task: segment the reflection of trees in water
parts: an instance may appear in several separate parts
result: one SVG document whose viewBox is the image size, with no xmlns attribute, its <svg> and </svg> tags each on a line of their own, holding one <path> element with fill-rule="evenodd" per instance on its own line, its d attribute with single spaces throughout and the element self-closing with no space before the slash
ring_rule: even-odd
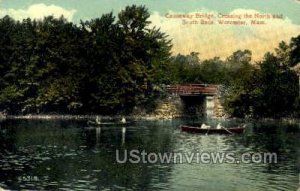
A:
<svg viewBox="0 0 300 191">
<path fill-rule="evenodd" d="M 126 127 L 126 142 L 122 144 L 123 140 L 122 133 L 122 127 L 101 127 L 101 135 L 100 142 L 96 143 L 96 130 L 90 129 L 86 130 L 86 135 L 85 139 L 97 154 L 95 155 L 91 155 L 90 161 L 92 161 L 92 165 L 84 165 L 88 168 L 88 171 L 93 171 L 93 169 L 101 169 L 101 172 L 97 176 L 97 185 L 101 188 L 114 188 L 114 184 L 122 188 L 151 189 L 152 182 L 155 181 L 161 182 L 165 184 L 168 182 L 168 175 L 171 170 L 171 165 L 157 164 L 132 164 L 128 163 L 120 164 L 116 164 L 116 149 L 119 149 L 122 158 L 125 148 L 128 152 L 132 149 L 138 149 L 141 153 L 144 149 L 148 153 L 153 152 L 157 153 L 171 151 L 172 149 L 172 129 L 153 125 L 155 126 L 150 126 Z M 95 145 L 99 146 L 95 149 Z"/>
<path fill-rule="evenodd" d="M 14 149 L 14 143 L 16 140 L 16 135 L 15 137 L 16 132 L 15 128 L 7 128 L 7 126 L 11 125 L 12 121 L 6 120 L 0 122 L 0 151 L 5 151 L 5 150 L 9 151 L 13 151 Z"/>
<path fill-rule="evenodd" d="M 268 164 L 264 165 L 256 164 L 242 165 L 242 167 L 233 165 L 229 168 L 241 168 L 247 171 L 246 176 L 266 174 L 265 178 L 261 180 L 262 184 L 266 181 L 273 182 L 274 174 L 278 174 L 282 180 L 288 179 L 292 180 L 297 176 L 295 167 L 299 145 L 299 129 L 295 129 L 295 125 L 261 124 L 257 123 L 249 124 L 250 127 L 244 135 L 208 135 L 210 136 L 182 133 L 173 128 L 184 122 L 148 122 L 126 127 L 125 143 L 122 145 L 122 127 L 101 127 L 101 131 L 94 129 L 84 129 L 84 122 L 38 121 L 29 121 L 11 122 L 7 121 L 1 125 L 0 138 L 0 154 L 4 156 L 6 161 L 12 155 L 17 158 L 10 159 L 11 171 L 4 171 L 0 167 L 0 181 L 13 180 L 5 183 L 12 188 L 19 189 L 21 185 L 33 184 L 36 188 L 55 189 L 59 187 L 101 189 L 107 188 L 112 189 L 125 188 L 155 190 L 154 185 L 161 185 L 168 187 L 175 165 L 157 164 L 116 164 L 116 149 L 120 149 L 121 154 L 125 148 L 129 150 L 133 149 L 144 150 L 148 153 L 152 152 L 159 153 L 177 151 L 187 152 L 199 150 L 214 151 L 232 151 L 239 154 L 250 151 L 259 152 L 277 152 L 280 158 L 278 164 Z M 19 177 L 26 175 L 37 176 L 40 181 L 18 181 Z M 16 172 L 17 163 L 21 164 L 25 169 Z M 5 147 L 11 154 L 3 153 Z M 232 126 L 228 123 L 226 127 Z M 27 188 L 35 189 L 29 186 Z"/>
<path fill-rule="evenodd" d="M 10 164 L 7 163 L 7 160 L 5 160 L 6 156 L 7 155 L 8 155 L 16 150 L 15 144 L 14 143 L 16 142 L 16 138 L 15 136 L 16 132 L 15 128 L 7 128 L 7 126 L 11 124 L 11 122 L 7 120 L 3 120 L 5 121 L 1 121 L 0 126 L 0 183 L 2 183 L 7 180 L 10 179 L 10 180 L 14 180 L 18 173 L 14 171 L 10 168 Z"/>
<path fill-rule="evenodd" d="M 297 131 L 297 124 L 271 123 L 254 123 L 253 126 L 253 133 L 247 136 L 246 137 L 246 146 L 250 146 L 258 151 L 277 152 L 275 153 L 282 154 L 287 154 L 290 152 L 294 152 L 298 145 L 299 148 L 299 136 L 300 131 Z"/>
<path fill-rule="evenodd" d="M 272 189 L 277 190 L 295 190 L 298 183 L 299 162 L 297 164 L 297 157 L 299 157 L 299 138 L 300 132 L 296 123 L 295 125 L 264 123 L 266 124 L 256 123 L 248 123 L 246 133 L 241 135 L 208 135 L 179 133 L 175 146 L 178 149 L 188 152 L 198 151 L 199 152 L 230 152 L 235 153 L 236 159 L 241 159 L 241 154 L 248 152 L 255 152 L 259 153 L 266 152 L 276 152 L 278 156 L 278 164 L 270 163 L 264 164 L 260 163 L 242 164 L 217 164 L 213 166 L 219 169 L 223 168 L 228 169 L 228 174 L 225 178 L 232 178 L 234 181 L 239 180 L 249 180 L 244 183 L 254 190 L 268 190 Z M 178 172 L 177 179 L 185 178 L 180 171 L 181 169 L 177 166 L 173 168 L 173 172 Z M 231 124 L 229 122 L 224 126 L 228 127 L 235 126 L 235 122 Z M 229 172 L 236 172 L 236 176 L 241 176 L 241 178 L 237 177 L 235 179 L 235 174 Z M 211 177 L 205 177 L 210 180 L 211 180 Z M 190 168 L 186 167 L 186 171 Z M 206 169 L 206 166 L 202 168 Z M 184 174 L 188 176 L 188 173 Z"/>
<path fill-rule="evenodd" d="M 273 122 L 263 123 L 256 122 L 249 125 L 250 127 L 243 136 L 230 136 L 226 142 L 231 145 L 233 149 L 235 148 L 241 154 L 245 152 L 272 153 L 277 153 L 277 164 L 273 163 L 261 164 L 254 164 L 263 168 L 252 167 L 253 171 L 260 171 L 266 173 L 270 173 L 281 174 L 281 179 L 287 178 L 291 179 L 290 174 L 294 174 L 295 183 L 297 181 L 296 179 L 299 169 L 299 151 L 300 141 L 299 143 L 300 132 L 296 124 L 289 124 Z"/>
<path fill-rule="evenodd" d="M 114 189 L 118 187 L 123 187 L 141 189 L 151 189 L 153 181 L 168 183 L 168 174 L 171 170 L 171 165 L 153 164 L 116 164 L 116 149 L 133 149 L 144 150 L 147 152 L 162 152 L 172 150 L 172 129 L 159 126 L 126 127 L 126 142 L 122 146 L 122 127 L 115 127 L 101 128 L 101 132 L 96 129 L 84 129 L 82 123 L 54 121 L 20 121 L 7 124 L 5 128 L 9 131 L 9 136 L 1 134 L 5 139 L 0 140 L 1 142 L 4 140 L 7 146 L 15 147 L 11 151 L 15 161 L 25 160 L 22 163 L 24 169 L 20 171 L 15 171 L 17 164 L 11 164 L 11 170 L 6 172 L 7 177 L 0 177 L 0 182 L 2 181 L 11 188 L 20 189 L 20 184 L 30 189 L 40 188 L 49 189 L 55 189 L 60 187 L 64 187 L 63 184 L 69 184 L 70 188 L 80 187 L 85 188 L 93 188 L 98 187 L 99 189 L 108 188 Z M 20 181 L 19 178 L 28 175 L 34 177 L 38 177 L 38 181 Z M 3 154 L 3 144 L 1 145 L 1 154 Z M 0 175 L 4 175 L 2 169 Z M 11 182 L 6 182 L 6 180 L 11 180 Z M 7 154 L 6 158 L 10 158 Z"/>
<path fill-rule="evenodd" d="M 47 176 L 47 172 L 45 169 L 41 169 L 42 164 L 49 160 L 55 160 L 60 157 L 81 145 L 80 140 L 76 134 L 78 132 L 74 123 L 65 121 L 43 121 L 33 120 L 29 121 L 25 120 L 7 120 L 1 123 L 0 138 L 0 154 L 2 159 L 0 162 L 0 182 L 5 182 L 6 185 L 10 186 L 14 189 L 20 189 L 20 185 L 25 185 L 24 181 L 35 181 L 32 183 L 37 183 L 36 180 L 38 178 L 42 179 Z M 31 189 L 36 189 L 33 187 L 27 187 Z"/>
</svg>

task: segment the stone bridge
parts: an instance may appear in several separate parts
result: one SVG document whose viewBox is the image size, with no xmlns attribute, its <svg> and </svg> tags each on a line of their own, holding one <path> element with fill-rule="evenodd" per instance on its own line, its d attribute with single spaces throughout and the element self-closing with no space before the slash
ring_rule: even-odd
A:
<svg viewBox="0 0 300 191">
<path fill-rule="evenodd" d="M 174 95 L 185 96 L 214 96 L 218 94 L 218 85 L 206 84 L 189 84 L 187 85 L 172 85 L 167 87 L 166 90 L 169 93 Z"/>
<path fill-rule="evenodd" d="M 220 103 L 219 85 L 207 84 L 186 84 L 182 85 L 171 85 L 166 87 L 166 92 L 168 97 L 160 106 L 158 110 L 158 115 L 164 118 L 184 116 L 194 116 L 217 117 L 221 117 L 224 115 L 223 108 Z"/>
</svg>

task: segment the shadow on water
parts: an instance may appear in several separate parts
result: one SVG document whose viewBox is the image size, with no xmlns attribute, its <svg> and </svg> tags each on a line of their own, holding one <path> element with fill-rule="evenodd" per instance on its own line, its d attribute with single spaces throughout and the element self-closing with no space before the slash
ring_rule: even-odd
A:
<svg viewBox="0 0 300 191">
<path fill-rule="evenodd" d="M 116 148 L 122 153 L 125 149 L 129 150 L 133 149 L 144 150 L 154 152 L 162 152 L 172 150 L 171 138 L 172 128 L 161 129 L 150 124 L 146 125 L 128 126 L 125 133 L 122 127 L 118 127 L 84 128 L 85 124 L 80 122 L 50 121 L 6 121 L 1 124 L 1 137 L 0 186 L 12 189 L 47 189 L 68 188 L 75 189 L 84 188 L 93 190 L 96 189 L 122 189 L 126 188 L 137 189 L 152 189 L 152 185 L 159 186 L 153 182 L 163 182 L 163 186 L 166 187 L 168 178 L 167 173 L 172 167 L 171 165 L 143 164 L 117 164 L 116 159 Z"/>
<path fill-rule="evenodd" d="M 296 190 L 299 179 L 298 178 L 300 170 L 300 131 L 299 124 L 290 124 L 282 122 L 256 122 L 248 123 L 248 127 L 249 127 L 244 135 L 235 138 L 229 139 L 226 142 L 234 148 L 240 148 L 236 149 L 241 153 L 249 152 L 258 153 L 275 153 L 277 161 L 276 163 L 256 164 L 249 164 L 253 173 L 247 173 L 250 174 L 259 174 L 266 175 L 261 177 L 260 181 L 268 182 L 268 186 L 265 188 L 272 190 Z M 253 179 L 257 181 L 256 177 L 249 177 L 250 180 Z"/>
<path fill-rule="evenodd" d="M 180 124 L 200 124 L 204 122 L 208 124 L 216 125 L 219 121 L 199 119 L 184 119 L 186 120 L 168 121 L 139 122 L 125 127 L 119 126 L 87 128 L 85 121 L 45 121 L 31 120 L 5 121 L 1 122 L 0 135 L 0 187 L 15 189 L 36 189 L 40 190 L 47 189 L 72 189 L 105 190 L 103 189 L 118 190 L 130 189 L 135 190 L 277 190 L 294 190 L 298 184 L 299 160 L 299 124 L 285 124 L 248 122 L 248 127 L 245 134 L 236 136 L 226 135 L 202 135 L 183 133 L 178 128 Z M 272 163 L 266 164 L 257 163 L 245 164 L 188 164 L 142 163 L 132 164 L 128 162 L 119 165 L 116 160 L 116 150 L 119 150 L 120 158 L 124 160 L 124 152 L 133 150 L 158 153 L 171 152 L 187 153 L 198 152 L 234 152 L 238 158 L 245 152 L 275 152 L 278 156 L 277 164 Z M 237 121 L 226 121 L 222 123 L 227 127 L 239 125 Z"/>
</svg>

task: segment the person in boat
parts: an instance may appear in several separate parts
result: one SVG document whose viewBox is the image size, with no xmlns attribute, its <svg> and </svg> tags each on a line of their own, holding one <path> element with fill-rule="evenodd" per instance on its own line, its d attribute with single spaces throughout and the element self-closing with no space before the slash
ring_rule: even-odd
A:
<svg viewBox="0 0 300 191">
<path fill-rule="evenodd" d="M 200 128 L 203 129 L 208 129 L 212 126 L 207 125 L 204 123 L 203 123 Z"/>
<path fill-rule="evenodd" d="M 217 127 L 216 128 L 216 129 L 220 129 L 225 128 L 220 124 L 222 123 L 218 123 Z"/>
<path fill-rule="evenodd" d="M 99 116 L 96 116 L 96 120 L 94 121 L 88 120 L 87 125 L 89 126 L 100 125 L 101 124 L 101 120 Z"/>
<path fill-rule="evenodd" d="M 121 123 L 126 123 L 126 118 L 124 116 L 121 120 Z"/>
<path fill-rule="evenodd" d="M 101 123 L 100 117 L 98 116 L 96 116 L 96 121 L 95 121 L 97 125 L 100 125 Z"/>
</svg>

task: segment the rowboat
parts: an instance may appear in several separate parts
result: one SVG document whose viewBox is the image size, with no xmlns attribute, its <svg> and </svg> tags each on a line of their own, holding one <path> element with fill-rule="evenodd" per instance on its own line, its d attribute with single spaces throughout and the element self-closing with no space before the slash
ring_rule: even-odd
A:
<svg viewBox="0 0 300 191">
<path fill-rule="evenodd" d="M 127 125 L 133 123 L 131 122 L 127 122 L 125 117 L 122 118 L 120 122 L 101 122 L 101 120 L 99 116 L 96 116 L 96 117 L 95 121 L 90 120 L 86 122 L 88 123 L 86 124 L 90 127 L 94 127 L 107 126 L 120 126 L 120 125 L 122 126 Z"/>
<path fill-rule="evenodd" d="M 88 126 L 93 127 L 109 126 L 124 126 L 132 124 L 134 122 L 129 121 L 131 122 L 124 122 L 126 123 L 122 122 L 106 122 L 96 123 L 92 121 L 88 121 L 87 124 Z"/>
<path fill-rule="evenodd" d="M 218 129 L 210 128 L 203 128 L 190 126 L 182 125 L 180 127 L 182 131 L 190 133 L 194 133 L 211 134 L 240 134 L 244 133 L 245 129 L 244 127 L 225 128 Z"/>
</svg>

